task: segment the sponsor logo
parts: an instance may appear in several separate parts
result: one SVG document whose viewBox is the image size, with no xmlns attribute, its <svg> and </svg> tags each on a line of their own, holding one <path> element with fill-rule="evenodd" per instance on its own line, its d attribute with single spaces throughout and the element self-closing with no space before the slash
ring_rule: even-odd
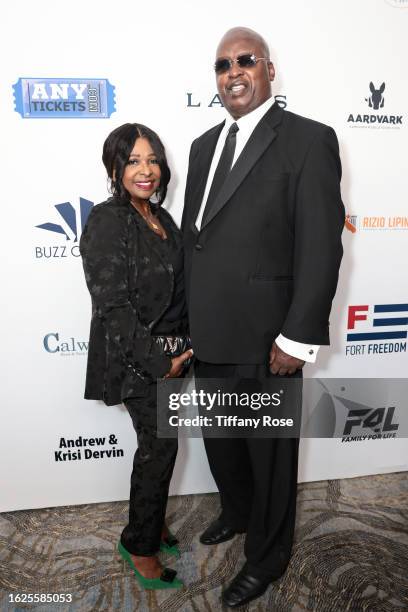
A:
<svg viewBox="0 0 408 612">
<path fill-rule="evenodd" d="M 369 94 L 364 99 L 371 111 L 376 111 L 369 114 L 365 110 L 348 114 L 347 122 L 349 127 L 358 128 L 393 129 L 400 129 L 403 124 L 403 115 L 397 114 L 385 114 L 381 112 L 385 104 L 384 92 L 387 85 L 383 81 L 377 88 L 371 80 L 368 86 Z"/>
<path fill-rule="evenodd" d="M 406 352 L 407 348 L 408 304 L 378 304 L 373 306 L 365 305 L 352 305 L 348 306 L 347 337 L 347 342 L 345 350 L 346 356 L 367 356 L 402 352 Z"/>
<path fill-rule="evenodd" d="M 395 8 L 408 8 L 408 0 L 385 0 L 386 3 Z"/>
<path fill-rule="evenodd" d="M 404 230 L 408 230 L 408 216 L 365 216 L 359 217 L 356 215 L 347 214 L 345 220 L 345 228 L 352 233 L 359 231 L 386 230 L 391 231 Z"/>
<path fill-rule="evenodd" d="M 338 398 L 348 410 L 348 414 L 343 433 L 342 442 L 349 442 L 364 439 L 376 439 L 395 438 L 400 425 L 394 421 L 395 406 L 372 408 L 351 401 L 344 398 Z"/>
<path fill-rule="evenodd" d="M 355 215 L 351 215 L 347 214 L 345 218 L 345 225 L 346 229 L 352 233 L 355 233 L 357 230 L 357 216 Z"/>
<path fill-rule="evenodd" d="M 109 118 L 115 110 L 115 87 L 105 79 L 19 78 L 13 87 L 15 111 L 19 113 L 23 119 L 40 118 Z"/>
<path fill-rule="evenodd" d="M 62 357 L 69 356 L 87 355 L 89 342 L 87 341 L 79 340 L 72 336 L 67 338 L 58 332 L 52 332 L 46 334 L 43 339 L 43 347 L 47 353 L 56 354 Z"/>
<path fill-rule="evenodd" d="M 57 210 L 58 215 L 56 220 L 60 223 L 51 222 L 41 223 L 35 227 L 65 237 L 65 241 L 72 244 L 64 244 L 40 246 L 35 246 L 35 259 L 49 259 L 73 257 L 80 257 L 78 241 L 93 206 L 93 202 L 81 197 L 79 199 L 79 209 L 77 209 L 69 202 L 57 204 L 53 207 Z"/>
<path fill-rule="evenodd" d="M 305 380 L 303 385 L 304 397 L 308 398 L 303 406 L 302 425 L 302 437 L 313 437 L 338 438 L 343 442 L 347 442 L 391 438 L 404 435 L 403 429 L 405 421 L 398 423 L 398 418 L 401 414 L 400 410 L 404 411 L 405 400 L 408 387 L 405 379 L 390 380 L 364 379 L 357 379 L 313 379 Z"/>
<path fill-rule="evenodd" d="M 124 457 L 124 450 L 121 448 L 117 448 L 118 442 L 118 437 L 114 434 L 109 434 L 109 436 L 93 437 L 84 437 L 80 434 L 76 439 L 61 437 L 58 446 L 58 450 L 54 450 L 54 460 L 58 463 L 63 462 L 88 460 L 97 459 L 102 459 L 119 458 Z"/>
<path fill-rule="evenodd" d="M 374 111 L 384 107 L 384 98 L 383 93 L 385 89 L 385 83 L 383 82 L 379 88 L 380 89 L 375 89 L 374 84 L 370 81 L 369 87 L 371 93 L 369 97 L 365 99 L 368 104 L 369 108 L 374 108 Z"/>
<path fill-rule="evenodd" d="M 187 101 L 186 108 L 198 108 L 202 106 L 202 101 L 196 97 L 193 92 L 186 92 Z M 210 100 L 206 100 L 204 104 L 203 102 L 203 107 L 207 107 L 212 108 L 214 107 L 223 108 L 224 106 L 220 97 L 219 94 L 215 94 Z M 286 108 L 287 104 L 285 95 L 278 95 L 274 96 L 276 103 L 282 108 Z"/>
</svg>

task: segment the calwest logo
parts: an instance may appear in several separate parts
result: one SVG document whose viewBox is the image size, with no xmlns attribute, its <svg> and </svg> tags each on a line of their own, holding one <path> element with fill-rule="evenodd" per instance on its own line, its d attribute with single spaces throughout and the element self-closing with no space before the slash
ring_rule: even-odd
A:
<svg viewBox="0 0 408 612">
<path fill-rule="evenodd" d="M 45 335 L 43 339 L 43 346 L 46 352 L 53 354 L 57 354 L 61 356 L 66 356 L 83 355 L 87 354 L 89 341 L 78 341 L 75 337 L 65 338 L 62 337 L 59 332 L 52 332 Z"/>
<path fill-rule="evenodd" d="M 371 306 L 366 304 L 348 306 L 346 356 L 376 355 L 400 352 L 406 352 L 407 347 L 408 303 L 399 304 L 379 304 Z"/>
<path fill-rule="evenodd" d="M 65 241 L 72 244 L 60 244 L 52 246 L 35 246 L 35 255 L 36 259 L 66 258 L 71 256 L 80 257 L 78 241 L 84 226 L 93 207 L 94 203 L 80 196 L 79 215 L 70 202 L 66 202 L 55 205 L 59 218 L 60 223 L 48 222 L 37 225 L 37 228 L 60 235 L 65 236 Z"/>
<path fill-rule="evenodd" d="M 111 85 L 107 79 L 59 78 L 19 78 L 13 88 L 15 109 L 24 119 L 41 118 L 109 118 L 115 110 L 115 87 Z"/>
<path fill-rule="evenodd" d="M 399 129 L 402 125 L 404 116 L 400 115 L 376 113 L 367 114 L 363 112 L 357 113 L 349 113 L 347 121 L 350 127 L 370 128 L 393 129 Z M 385 82 L 382 82 L 377 88 L 371 80 L 368 85 L 369 93 L 368 97 L 364 98 L 369 108 L 374 111 L 378 111 L 384 108 L 385 102 L 384 93 L 386 86 Z"/>
</svg>

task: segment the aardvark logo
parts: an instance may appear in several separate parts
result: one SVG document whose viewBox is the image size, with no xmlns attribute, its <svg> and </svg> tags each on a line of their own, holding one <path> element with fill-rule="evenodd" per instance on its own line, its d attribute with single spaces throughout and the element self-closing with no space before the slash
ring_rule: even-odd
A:
<svg viewBox="0 0 408 612">
<path fill-rule="evenodd" d="M 371 94 L 369 97 L 365 99 L 371 109 L 377 110 L 384 107 L 384 103 L 385 99 L 384 98 L 383 93 L 385 89 L 385 82 L 382 83 L 379 89 L 375 89 L 373 82 L 370 82 L 369 86 Z"/>
<path fill-rule="evenodd" d="M 356 107 L 356 112 L 348 114 L 347 122 L 351 128 L 385 129 L 387 130 L 400 129 L 403 124 L 403 114 L 384 114 L 385 99 L 384 95 L 385 87 L 385 82 L 380 83 L 378 89 L 371 80 L 368 85 L 370 94 L 366 98 L 360 97 L 360 108 Z M 387 108 L 392 109 L 393 113 L 399 112 L 401 105 L 396 106 L 395 96 L 391 95 L 391 103 L 389 95 L 389 86 L 387 86 L 388 95 L 387 104 Z M 365 100 L 365 111 L 362 101 Z M 367 105 L 370 110 L 367 110 Z"/>
</svg>

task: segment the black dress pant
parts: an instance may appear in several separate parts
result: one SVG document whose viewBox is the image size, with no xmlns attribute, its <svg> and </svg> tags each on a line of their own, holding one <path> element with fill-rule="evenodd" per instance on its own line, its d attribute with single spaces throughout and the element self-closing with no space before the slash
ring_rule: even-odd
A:
<svg viewBox="0 0 408 612">
<path fill-rule="evenodd" d="M 220 518 L 230 527 L 239 532 L 246 532 L 245 550 L 247 561 L 246 567 L 251 574 L 261 579 L 276 579 L 283 574 L 289 562 L 293 538 L 296 508 L 298 454 L 299 438 L 263 437 L 252 435 L 246 438 L 228 437 L 221 438 L 203 437 L 211 471 L 220 493 L 222 512 Z M 301 370 L 291 377 L 273 376 L 266 365 L 235 365 L 212 364 L 195 360 L 196 388 L 215 393 L 221 386 L 223 391 L 241 390 L 268 392 L 276 388 L 277 379 L 302 378 Z M 301 401 L 301 379 L 291 386 L 291 402 L 296 404 L 294 412 L 300 415 Z"/>
<path fill-rule="evenodd" d="M 141 398 L 132 398 L 125 401 L 125 405 L 130 415 L 137 435 L 138 447 L 134 456 L 129 505 L 129 522 L 123 531 L 121 537 L 121 543 L 132 554 L 143 556 L 155 555 L 159 549 L 162 529 L 164 524 L 169 488 L 177 453 L 178 445 L 177 439 L 166 439 L 157 437 L 157 387 L 155 383 L 148 386 L 146 396 Z"/>
</svg>

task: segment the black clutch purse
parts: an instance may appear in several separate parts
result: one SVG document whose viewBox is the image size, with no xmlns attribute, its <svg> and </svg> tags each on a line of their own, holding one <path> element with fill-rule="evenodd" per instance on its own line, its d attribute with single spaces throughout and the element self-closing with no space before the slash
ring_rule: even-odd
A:
<svg viewBox="0 0 408 612">
<path fill-rule="evenodd" d="M 190 336 L 153 336 L 153 339 L 163 353 L 171 358 L 176 357 L 180 355 L 186 351 L 192 348 Z M 193 357 L 191 357 L 184 362 L 183 367 L 186 368 L 190 366 L 193 360 Z"/>
</svg>

